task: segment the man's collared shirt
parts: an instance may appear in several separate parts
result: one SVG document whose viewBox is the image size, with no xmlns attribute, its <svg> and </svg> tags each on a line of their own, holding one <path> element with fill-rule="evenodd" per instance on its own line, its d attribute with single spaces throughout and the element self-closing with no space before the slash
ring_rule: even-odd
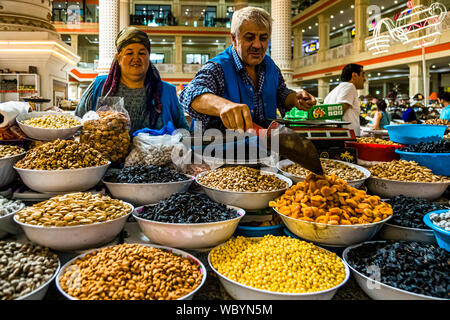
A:
<svg viewBox="0 0 450 320">
<path fill-rule="evenodd" d="M 207 128 L 212 116 L 199 113 L 191 107 L 191 103 L 196 97 L 206 93 L 211 93 L 220 96 L 224 96 L 225 86 L 225 78 L 222 67 L 218 64 L 214 62 L 208 61 L 198 72 L 195 77 L 184 90 L 180 93 L 180 102 L 186 112 L 194 119 L 202 122 L 203 129 Z M 233 59 L 239 75 L 245 83 L 252 86 L 254 90 L 253 100 L 254 106 L 254 114 L 252 114 L 253 121 L 259 124 L 264 124 L 265 122 L 262 94 L 263 85 L 265 77 L 265 61 L 256 66 L 257 78 L 257 82 L 256 89 L 235 49 L 231 49 Z M 279 82 L 277 90 L 277 107 L 280 111 L 281 115 L 284 116 L 285 112 L 289 111 L 285 104 L 286 97 L 294 91 L 287 88 L 279 68 L 277 68 Z"/>
</svg>

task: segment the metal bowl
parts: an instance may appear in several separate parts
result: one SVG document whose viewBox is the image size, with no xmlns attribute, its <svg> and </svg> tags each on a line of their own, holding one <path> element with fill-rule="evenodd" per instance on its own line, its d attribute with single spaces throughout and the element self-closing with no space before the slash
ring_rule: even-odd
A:
<svg viewBox="0 0 450 320">
<path fill-rule="evenodd" d="M 47 115 L 63 115 L 70 118 L 76 119 L 82 123 L 82 119 L 74 115 L 58 112 L 31 112 L 29 113 L 23 113 L 18 115 L 16 119 L 17 122 L 22 131 L 30 138 L 39 140 L 44 141 L 50 141 L 58 139 L 66 139 L 74 136 L 77 131 L 84 125 L 82 124 L 71 128 L 63 129 L 55 129 L 39 128 L 23 124 L 22 122 L 29 119 L 37 117 L 41 117 Z"/>
<path fill-rule="evenodd" d="M 51 278 L 46 282 L 42 285 L 31 292 L 25 295 L 19 297 L 14 300 L 43 300 L 47 292 L 49 286 L 51 282 L 55 279 L 58 274 L 60 270 L 61 264 L 59 258 L 58 261 L 58 266 Z"/>
<path fill-rule="evenodd" d="M 19 208 L 19 209 L 15 211 L 3 216 L 0 216 L 0 239 L 7 235 L 9 233 L 13 234 L 17 234 L 20 230 L 13 220 L 14 214 L 18 212 L 24 208 L 26 204 L 22 203 L 21 204 Z"/>
<path fill-rule="evenodd" d="M 323 159 L 326 160 L 334 161 L 336 162 L 343 163 L 348 166 L 356 169 L 364 174 L 364 178 L 360 179 L 347 181 L 348 185 L 355 188 L 359 188 L 371 175 L 370 171 L 361 166 L 354 164 L 338 160 L 330 159 Z M 277 169 L 285 176 L 291 179 L 294 183 L 298 183 L 299 182 L 304 181 L 305 178 L 298 176 L 294 175 L 283 170 L 285 167 L 295 163 L 290 160 L 286 159 L 285 160 L 279 161 L 277 164 Z"/>
<path fill-rule="evenodd" d="M 38 225 L 33 225 L 19 222 L 14 215 L 14 221 L 20 225 L 28 239 L 40 245 L 45 246 L 58 251 L 69 251 L 94 248 L 109 242 L 115 238 L 123 228 L 129 215 L 134 211 L 134 207 L 129 203 L 130 208 L 130 212 L 123 216 L 112 220 L 84 225 L 57 227 L 46 227 Z"/>
<path fill-rule="evenodd" d="M 194 180 L 195 177 L 189 176 L 188 180 L 174 182 L 162 183 L 117 183 L 102 181 L 106 186 L 114 198 L 120 199 L 128 202 L 134 205 L 139 206 L 156 203 L 160 201 L 169 198 L 172 194 L 177 193 L 186 192 Z"/>
<path fill-rule="evenodd" d="M 0 188 L 1 188 L 13 182 L 16 177 L 16 173 L 13 168 L 14 164 L 25 156 L 26 152 L 23 152 L 23 153 L 16 155 L 8 157 L 2 158 L 0 158 Z"/>
<path fill-rule="evenodd" d="M 240 220 L 244 217 L 245 213 L 243 209 L 230 206 L 226 208 L 234 209 L 240 216 L 233 219 L 223 221 L 204 223 L 167 223 L 148 220 L 141 218 L 134 213 L 133 217 L 137 220 L 140 227 L 145 236 L 152 242 L 171 247 L 186 249 L 190 249 L 211 248 L 226 241 L 232 236 L 236 229 Z M 144 207 L 138 207 L 135 211 L 141 213 Z"/>
<path fill-rule="evenodd" d="M 450 184 L 450 182 L 435 182 L 431 183 L 413 182 L 390 180 L 377 178 L 372 176 L 368 179 L 366 184 L 370 192 L 383 198 L 391 198 L 398 195 L 402 195 L 407 197 L 422 198 L 429 200 L 434 200 L 440 198 Z"/>
<path fill-rule="evenodd" d="M 211 268 L 216 274 L 218 277 L 220 282 L 230 296 L 236 300 L 331 300 L 339 288 L 347 282 L 350 276 L 350 270 L 344 261 L 340 259 L 344 265 L 346 276 L 344 280 L 338 285 L 329 289 L 321 291 L 309 293 L 286 293 L 269 291 L 255 288 L 239 283 L 224 276 L 217 271 L 213 266 L 210 259 L 211 255 L 211 251 L 208 255 L 208 262 Z M 217 246 L 218 248 L 224 244 Z"/>
<path fill-rule="evenodd" d="M 106 172 L 110 164 L 109 160 L 107 164 L 100 166 L 76 169 L 52 170 L 44 170 L 22 169 L 14 166 L 14 168 L 18 173 L 24 184 L 31 189 L 35 191 L 44 193 L 71 192 L 76 192 L 85 191 L 90 189 L 98 184 Z"/>
<path fill-rule="evenodd" d="M 286 216 L 274 209 L 279 215 L 290 232 L 303 239 L 327 246 L 339 247 L 340 246 L 347 246 L 369 240 L 377 233 L 384 223 L 391 219 L 392 215 L 381 221 L 374 223 L 354 225 L 332 225 L 324 223 L 310 222 Z"/>
<path fill-rule="evenodd" d="M 380 239 L 388 240 L 407 241 L 413 241 L 429 243 L 436 243 L 436 241 L 432 230 L 428 229 L 410 228 L 387 223 L 382 226 L 382 227 L 377 235 Z"/>
<path fill-rule="evenodd" d="M 292 181 L 288 178 L 282 175 L 263 171 L 262 172 L 273 175 L 288 183 L 288 186 L 280 190 L 263 192 L 245 192 L 227 191 L 205 186 L 199 182 L 198 178 L 210 171 L 205 171 L 196 176 L 196 182 L 201 186 L 208 197 L 217 202 L 227 205 L 233 206 L 247 210 L 257 210 L 267 208 L 270 201 L 271 201 L 283 193 L 290 187 L 292 186 Z"/>
<path fill-rule="evenodd" d="M 202 280 L 198 287 L 186 295 L 176 300 L 192 300 L 194 295 L 204 284 L 206 280 L 207 274 L 206 268 L 199 259 L 184 251 L 173 248 L 152 244 L 141 244 L 139 245 L 161 249 L 182 257 L 194 260 L 199 267 L 200 271 L 202 274 Z M 86 252 L 72 259 L 65 264 L 61 269 L 58 274 L 56 278 L 56 286 L 60 293 L 65 297 L 70 300 L 78 300 L 67 293 L 61 288 L 60 283 L 60 279 L 69 267 L 78 259 L 80 259 L 89 254 L 104 248 L 98 248 Z"/>
<path fill-rule="evenodd" d="M 443 299 L 410 292 L 390 286 L 376 280 L 365 275 L 354 269 L 348 261 L 348 252 L 353 249 L 364 244 L 369 243 L 374 243 L 378 242 L 383 243 L 386 241 L 369 241 L 367 242 L 351 246 L 345 249 L 343 253 L 343 259 L 346 264 L 351 270 L 358 284 L 367 295 L 371 298 L 375 300 L 447 300 Z"/>
</svg>

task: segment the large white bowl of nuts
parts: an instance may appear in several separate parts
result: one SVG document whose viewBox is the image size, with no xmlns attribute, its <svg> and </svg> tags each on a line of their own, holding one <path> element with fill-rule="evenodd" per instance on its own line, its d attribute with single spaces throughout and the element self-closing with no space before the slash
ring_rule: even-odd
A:
<svg viewBox="0 0 450 320">
<path fill-rule="evenodd" d="M 30 138 L 45 141 L 50 141 L 58 139 L 66 139 L 72 137 L 83 126 L 82 119 L 74 115 L 60 112 L 31 112 L 29 113 L 23 113 L 17 116 L 16 121 L 23 132 Z"/>
<path fill-rule="evenodd" d="M 0 188 L 5 186 L 13 182 L 16 177 L 16 173 L 13 168 L 13 165 L 18 161 L 25 156 L 25 150 L 17 146 L 5 145 L 0 145 Z"/>
<path fill-rule="evenodd" d="M 241 166 L 234 166 L 232 167 L 224 167 L 209 171 L 203 172 L 196 176 L 196 181 L 203 189 L 207 196 L 215 201 L 223 204 L 240 208 L 247 210 L 259 210 L 269 207 L 269 202 L 284 192 L 292 185 L 292 181 L 288 178 L 282 175 L 267 171 Z"/>
<path fill-rule="evenodd" d="M 371 175 L 370 171 L 361 166 L 355 164 L 337 160 L 326 159 L 322 158 L 321 161 L 324 168 L 327 174 L 335 173 L 337 177 L 347 181 L 347 184 L 358 189 Z M 306 176 L 311 172 L 290 160 L 286 159 L 278 162 L 277 165 L 277 169 L 284 175 L 289 178 L 295 183 L 305 180 Z"/>
<path fill-rule="evenodd" d="M 450 177 L 434 175 L 430 169 L 418 165 L 416 161 L 394 160 L 394 161 L 377 164 L 369 169 L 372 175 L 367 182 L 367 186 L 369 191 L 384 198 L 391 198 L 395 196 L 402 195 L 407 197 L 420 198 L 431 200 L 438 199 L 445 191 L 450 184 Z"/>
<path fill-rule="evenodd" d="M 10 200 L 1 196 L 0 197 L 0 239 L 7 235 L 9 233 L 13 234 L 17 234 L 20 230 L 13 220 L 13 215 L 17 212 L 22 210 L 26 205 L 19 200 Z"/>
<path fill-rule="evenodd" d="M 58 140 L 52 142 L 48 142 L 27 152 L 26 156 L 15 164 L 14 168 L 19 174 L 24 184 L 31 189 L 40 192 L 45 193 L 86 191 L 98 184 L 109 166 L 110 162 L 103 158 L 101 154 L 87 145 L 70 140 Z"/>
<path fill-rule="evenodd" d="M 70 251 L 94 248 L 112 241 L 122 230 L 129 215 L 133 212 L 134 208 L 131 204 L 99 194 L 83 193 L 79 192 L 58 196 L 25 208 L 14 215 L 14 221 L 20 225 L 28 239 L 40 245 L 59 251 Z"/>
</svg>

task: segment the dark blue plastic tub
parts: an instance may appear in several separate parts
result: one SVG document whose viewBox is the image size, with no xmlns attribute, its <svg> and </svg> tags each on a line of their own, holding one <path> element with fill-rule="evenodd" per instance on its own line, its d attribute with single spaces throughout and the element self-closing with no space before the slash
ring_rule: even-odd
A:
<svg viewBox="0 0 450 320">
<path fill-rule="evenodd" d="M 284 235 L 283 228 L 284 228 L 284 224 L 279 224 L 277 225 L 262 227 L 244 226 L 238 225 L 234 234 L 235 236 L 256 237 L 263 237 L 270 234 L 272 235 L 279 236 Z"/>
</svg>

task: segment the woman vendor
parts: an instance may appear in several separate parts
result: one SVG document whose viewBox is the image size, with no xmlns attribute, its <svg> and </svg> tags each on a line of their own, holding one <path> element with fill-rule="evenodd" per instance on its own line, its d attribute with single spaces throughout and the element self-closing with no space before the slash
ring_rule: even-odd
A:
<svg viewBox="0 0 450 320">
<path fill-rule="evenodd" d="M 158 71 L 150 61 L 150 42 L 146 33 L 134 27 L 127 27 L 120 31 L 116 39 L 117 52 L 108 75 L 97 76 L 84 93 L 77 107 L 75 114 L 80 117 L 89 111 L 95 111 L 98 97 L 124 97 L 124 108 L 129 112 L 131 123 L 131 132 L 146 128 L 159 130 L 171 123 L 176 128 L 188 129 L 188 124 L 178 100 L 175 87 L 161 79 Z"/>
<path fill-rule="evenodd" d="M 376 105 L 376 111 L 374 119 L 372 124 L 368 125 L 370 126 L 375 130 L 383 130 L 385 126 L 390 124 L 391 120 L 391 119 L 390 115 L 386 112 L 387 106 L 386 102 L 383 100 L 379 100 Z"/>
</svg>

